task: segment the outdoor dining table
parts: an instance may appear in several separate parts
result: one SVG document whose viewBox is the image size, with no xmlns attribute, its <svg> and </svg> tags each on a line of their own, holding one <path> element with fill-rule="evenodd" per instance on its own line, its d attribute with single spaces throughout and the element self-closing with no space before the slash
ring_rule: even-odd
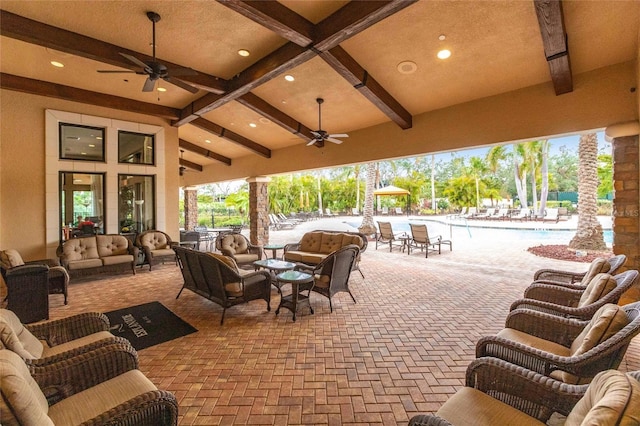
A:
<svg viewBox="0 0 640 426">
<path fill-rule="evenodd" d="M 208 251 L 209 251 L 213 252 L 215 247 L 215 242 L 218 236 L 223 233 L 232 232 L 232 228 L 208 228 L 206 233 L 210 236 L 209 243 L 209 247 Z"/>
</svg>

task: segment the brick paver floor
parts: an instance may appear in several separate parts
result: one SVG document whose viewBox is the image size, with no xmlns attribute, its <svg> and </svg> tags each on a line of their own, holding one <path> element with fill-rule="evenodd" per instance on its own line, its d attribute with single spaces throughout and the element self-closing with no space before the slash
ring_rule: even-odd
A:
<svg viewBox="0 0 640 426">
<path fill-rule="evenodd" d="M 221 307 L 187 290 L 176 300 L 183 281 L 178 268 L 170 263 L 150 271 L 146 267 L 133 276 L 124 274 L 95 279 L 73 280 L 69 290 L 69 305 L 63 305 L 61 296 L 51 296 L 51 319 L 86 311 L 106 311 L 157 300 L 198 329 L 196 333 L 139 351 L 140 368 L 158 387 L 173 392 L 179 401 L 180 425 L 250 424 L 281 425 L 301 424 L 310 425 L 405 425 L 414 414 L 434 411 L 463 384 L 466 366 L 474 357 L 475 342 L 482 336 L 495 333 L 502 328 L 511 302 L 520 297 L 537 269 L 545 267 L 583 271 L 587 265 L 535 257 L 525 249 L 540 242 L 525 236 L 501 236 L 501 231 L 459 228 L 453 229 L 437 224 L 429 224 L 430 234 L 441 233 L 453 239 L 453 250 L 426 258 L 419 252 L 410 255 L 386 248 L 376 249 L 372 240 L 360 263 L 366 279 L 355 273 L 351 276 L 350 285 L 357 304 L 345 292 L 334 297 L 334 312 L 330 313 L 327 299 L 315 294 L 310 298 L 316 314 L 301 313 L 295 324 L 289 311 L 274 314 L 279 301 L 278 292 L 273 288 L 270 313 L 262 300 L 228 309 L 224 325 L 220 326 Z M 302 223 L 293 230 L 271 232 L 271 243 L 296 242 L 306 229 L 353 229 L 344 221 L 360 223 L 361 218 L 335 218 Z M 636 338 L 621 367 L 625 370 L 640 369 L 640 342 Z M 404 218 L 393 218 L 397 226 Z"/>
</svg>

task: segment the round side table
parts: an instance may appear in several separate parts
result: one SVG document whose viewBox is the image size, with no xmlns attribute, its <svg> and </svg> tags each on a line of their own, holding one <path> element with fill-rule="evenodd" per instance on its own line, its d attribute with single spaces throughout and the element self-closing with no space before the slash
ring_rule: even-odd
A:
<svg viewBox="0 0 640 426">
<path fill-rule="evenodd" d="M 287 271 L 277 275 L 276 278 L 280 285 L 281 288 L 283 284 L 290 283 L 292 287 L 291 293 L 287 295 L 282 294 L 280 303 L 275 313 L 278 315 L 281 308 L 289 309 L 293 314 L 293 321 L 296 322 L 296 312 L 308 306 L 312 315 L 314 312 L 309 300 L 310 293 L 314 285 L 314 280 L 313 275 L 298 271 Z M 307 295 L 303 294 L 303 290 L 307 292 Z"/>
</svg>

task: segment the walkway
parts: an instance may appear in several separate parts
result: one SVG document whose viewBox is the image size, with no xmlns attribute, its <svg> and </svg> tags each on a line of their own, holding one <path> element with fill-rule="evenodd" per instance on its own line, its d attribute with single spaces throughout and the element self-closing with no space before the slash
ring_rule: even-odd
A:
<svg viewBox="0 0 640 426">
<path fill-rule="evenodd" d="M 346 294 L 336 295 L 332 314 L 326 299 L 312 294 L 315 315 L 300 315 L 295 324 L 286 310 L 277 317 L 258 301 L 229 309 L 223 327 L 219 325 L 221 308 L 189 291 L 175 299 L 183 281 L 177 267 L 168 264 L 149 272 L 146 268 L 135 276 L 124 275 L 70 284 L 69 305 L 63 306 L 61 297 L 51 296 L 51 319 L 91 310 L 107 311 L 156 299 L 197 328 L 199 332 L 140 351 L 140 369 L 159 387 L 176 393 L 180 407 L 180 424 L 323 425 L 405 425 L 414 414 L 434 411 L 463 384 L 466 366 L 474 357 L 475 342 L 482 336 L 495 333 L 502 328 L 510 303 L 522 295 L 535 270 L 543 267 L 583 270 L 585 265 L 536 257 L 525 250 L 533 242 L 527 238 L 508 239 L 495 233 L 484 236 L 475 228 L 465 237 L 466 229 L 453 229 L 453 251 L 425 258 L 419 253 L 410 256 L 383 248 L 377 250 L 371 241 L 361 263 L 366 279 L 357 274 L 352 275 L 351 285 L 357 304 Z M 293 230 L 271 232 L 271 242 L 295 242 L 306 229 L 352 229 L 345 221 L 359 223 L 361 218 L 338 218 L 301 223 Z M 640 341 L 636 338 L 621 368 L 631 370 L 640 369 Z M 272 294 L 272 309 L 277 306 L 279 298 L 275 289 Z M 395 226 L 407 218 L 392 217 Z M 448 232 L 448 227 L 441 225 L 439 231 Z"/>
</svg>

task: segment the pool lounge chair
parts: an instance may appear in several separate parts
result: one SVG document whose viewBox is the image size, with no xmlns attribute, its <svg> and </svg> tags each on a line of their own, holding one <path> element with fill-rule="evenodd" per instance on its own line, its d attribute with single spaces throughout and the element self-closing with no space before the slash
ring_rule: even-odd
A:
<svg viewBox="0 0 640 426">
<path fill-rule="evenodd" d="M 516 214 L 511 216 L 510 220 L 526 221 L 529 220 L 530 216 L 530 212 L 528 208 L 521 208 Z"/>
<path fill-rule="evenodd" d="M 408 242 L 408 246 L 407 248 L 410 254 L 412 248 L 420 248 L 421 251 L 425 251 L 425 257 L 428 258 L 429 251 L 441 253 L 441 248 L 443 244 L 449 246 L 452 251 L 452 242 L 449 240 L 443 240 L 440 235 L 430 238 L 426 225 L 410 224 L 412 237 Z"/>
<path fill-rule="evenodd" d="M 493 214 L 486 219 L 495 220 L 503 220 L 508 217 L 509 209 L 507 208 L 503 208 L 499 209 Z"/>
<path fill-rule="evenodd" d="M 465 214 L 461 214 L 459 218 L 470 219 L 477 215 L 477 208 L 475 207 L 469 207 L 467 213 Z"/>
<path fill-rule="evenodd" d="M 546 209 L 545 213 L 546 213 L 544 217 L 542 219 L 543 222 L 551 222 L 558 223 L 559 219 L 558 210 L 557 208 L 548 208 L 550 209 Z"/>
<path fill-rule="evenodd" d="M 465 206 L 463 207 L 462 207 L 460 211 L 447 216 L 449 218 L 450 218 L 454 219 L 459 218 L 463 215 L 465 215 L 467 211 L 467 207 Z"/>
<path fill-rule="evenodd" d="M 404 248 L 404 242 L 398 237 L 406 236 L 406 232 L 396 234 L 394 233 L 390 222 L 384 222 L 378 221 L 379 234 L 376 237 L 376 250 L 379 244 L 389 244 L 389 251 L 391 252 L 394 245 L 402 249 Z"/>
</svg>

